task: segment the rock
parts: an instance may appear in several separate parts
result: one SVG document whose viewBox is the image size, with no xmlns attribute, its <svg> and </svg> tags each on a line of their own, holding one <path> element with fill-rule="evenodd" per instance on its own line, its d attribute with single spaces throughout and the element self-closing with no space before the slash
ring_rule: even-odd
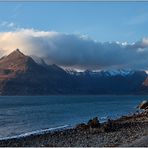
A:
<svg viewBox="0 0 148 148">
<path fill-rule="evenodd" d="M 148 101 L 146 100 L 144 100 L 139 106 L 138 104 L 138 108 L 141 109 L 148 109 Z"/>
<path fill-rule="evenodd" d="M 108 120 L 103 126 L 104 132 L 108 132 L 112 131 L 113 127 L 113 123 L 112 120 L 108 119 Z"/>
<path fill-rule="evenodd" d="M 100 127 L 100 123 L 98 119 L 98 117 L 96 117 L 94 118 L 89 120 L 87 124 L 83 123 L 76 125 L 76 129 L 80 130 L 84 130 L 92 128 L 99 128 Z"/>
<path fill-rule="evenodd" d="M 82 123 L 77 125 L 76 124 L 76 129 L 85 130 L 89 128 L 89 126 L 84 123 Z"/>
<path fill-rule="evenodd" d="M 87 124 L 88 126 L 92 128 L 96 128 L 100 127 L 100 123 L 98 119 L 98 117 L 96 117 L 94 118 L 89 120 Z"/>
</svg>

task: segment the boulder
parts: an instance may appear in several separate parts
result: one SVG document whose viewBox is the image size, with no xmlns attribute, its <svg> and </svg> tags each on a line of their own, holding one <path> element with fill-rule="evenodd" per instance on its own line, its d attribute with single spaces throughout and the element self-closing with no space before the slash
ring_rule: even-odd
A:
<svg viewBox="0 0 148 148">
<path fill-rule="evenodd" d="M 114 128 L 114 122 L 112 120 L 108 119 L 108 121 L 104 123 L 103 127 L 104 131 L 105 132 L 109 132 L 113 130 Z"/>
<path fill-rule="evenodd" d="M 76 129 L 81 130 L 85 130 L 89 128 L 89 126 L 84 123 L 83 123 L 76 125 Z"/>
<path fill-rule="evenodd" d="M 87 124 L 88 126 L 92 128 L 96 128 L 100 127 L 100 123 L 98 119 L 98 117 L 96 117 L 94 118 L 89 120 Z"/>
<path fill-rule="evenodd" d="M 144 109 L 145 111 L 148 107 L 148 101 L 146 100 L 145 100 L 141 102 L 138 106 L 139 109 Z"/>
</svg>

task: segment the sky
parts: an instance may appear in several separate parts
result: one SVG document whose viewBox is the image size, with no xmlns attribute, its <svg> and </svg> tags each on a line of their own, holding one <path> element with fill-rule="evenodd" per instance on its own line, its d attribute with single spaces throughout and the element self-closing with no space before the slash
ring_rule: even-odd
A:
<svg viewBox="0 0 148 148">
<path fill-rule="evenodd" d="M 114 67 L 115 68 L 120 68 L 124 67 L 129 68 L 147 69 L 148 65 L 148 28 L 147 30 L 148 22 L 148 2 L 0 2 L 0 54 L 3 55 L 9 52 L 15 48 L 21 48 L 25 53 L 42 57 L 46 60 L 47 63 L 54 63 L 62 66 L 73 67 L 83 69 L 101 69 Z"/>
<path fill-rule="evenodd" d="M 67 33 L 74 33 L 87 34 L 94 39 L 102 42 L 111 41 L 117 41 L 117 40 L 122 42 L 126 41 L 133 42 L 147 36 L 148 34 L 147 25 L 148 27 L 148 2 L 88 2 L 27 2 L 11 2 L 13 3 L 7 2 L 1 2 L 0 7 L 0 22 L 6 21 L 14 23 L 18 26 L 28 28 L 32 28 L 45 31 L 50 30 Z"/>
</svg>

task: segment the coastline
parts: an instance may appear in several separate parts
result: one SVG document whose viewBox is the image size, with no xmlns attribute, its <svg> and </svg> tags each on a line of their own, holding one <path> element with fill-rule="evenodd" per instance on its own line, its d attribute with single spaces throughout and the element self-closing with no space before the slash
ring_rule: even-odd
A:
<svg viewBox="0 0 148 148">
<path fill-rule="evenodd" d="M 64 125 L 62 126 L 61 126 L 53 128 L 44 129 L 33 131 L 30 132 L 17 135 L 11 136 L 0 138 L 0 141 L 4 140 L 19 139 L 24 138 L 28 136 L 29 136 L 33 135 L 31 136 L 41 135 L 54 132 L 57 131 L 61 131 L 65 129 L 69 129 L 71 127 L 68 125 Z"/>
<path fill-rule="evenodd" d="M 29 135 L 11 138 L 12 139 L 1 139 L 0 142 L 0 146 L 7 146 L 11 147 L 15 146 L 32 147 L 47 147 L 45 146 L 52 147 L 86 147 L 90 146 L 92 147 L 99 146 L 97 147 L 112 146 L 146 146 L 141 142 L 136 145 L 136 141 L 148 135 L 148 112 L 144 112 L 140 113 L 136 113 L 132 115 L 128 116 L 123 116 L 115 120 L 109 120 L 100 124 L 100 126 L 96 128 L 91 128 L 85 125 L 80 124 L 75 127 L 71 128 L 63 127 L 63 128 L 51 131 L 44 131 L 34 134 L 33 133 Z"/>
</svg>

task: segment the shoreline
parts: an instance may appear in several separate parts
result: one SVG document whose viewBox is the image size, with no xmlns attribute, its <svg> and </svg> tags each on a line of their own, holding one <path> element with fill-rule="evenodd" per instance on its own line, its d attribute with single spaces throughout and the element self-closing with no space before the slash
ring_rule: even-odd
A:
<svg viewBox="0 0 148 148">
<path fill-rule="evenodd" d="M 70 125 L 66 124 L 68 125 L 63 125 L 55 127 L 48 128 L 35 130 L 24 133 L 14 135 L 10 136 L 0 137 L 0 141 L 5 140 L 17 139 L 24 138 L 30 136 L 34 136 L 46 134 L 50 133 L 63 131 L 68 129 L 72 129 L 76 128 L 77 124 L 78 125 L 82 123 L 78 123 L 76 124 Z M 121 116 L 125 116 L 123 115 L 117 117 L 115 118 L 109 118 L 108 116 L 104 116 L 100 117 L 100 123 L 102 124 L 106 123 L 108 119 L 115 120 L 119 119 Z M 131 116 L 134 112 L 130 112 L 132 113 L 127 114 L 127 116 Z M 139 112 L 140 114 L 140 111 Z"/>
<path fill-rule="evenodd" d="M 34 136 L 46 134 L 58 131 L 61 131 L 66 129 L 70 129 L 70 126 L 68 125 L 64 125 L 62 126 L 57 127 L 53 128 L 50 128 L 38 130 L 33 131 L 25 133 L 19 134 L 17 135 L 4 137 L 0 138 L 0 141 L 7 140 L 15 139 L 19 139 L 24 138 L 30 136 Z"/>
<path fill-rule="evenodd" d="M 50 130 L 46 131 L 46 129 L 41 131 L 38 133 L 32 133 L 29 135 L 17 137 L 6 139 L 1 139 L 0 142 L 0 146 L 6 146 L 11 147 L 15 146 L 40 147 L 42 146 L 47 147 L 45 146 L 52 147 L 74 147 L 72 146 L 81 147 L 85 147 L 89 146 L 93 147 L 98 146 L 98 147 L 111 146 L 130 146 L 133 142 L 142 137 L 148 135 L 148 112 L 144 112 L 140 113 L 135 113 L 132 115 L 127 116 L 123 116 L 117 119 L 113 120 L 109 120 L 105 122 L 101 123 L 99 123 L 99 126 L 94 128 L 91 127 L 86 124 L 79 124 L 74 127 L 70 128 L 67 128 L 67 126 L 60 128 L 56 130 Z"/>
</svg>

